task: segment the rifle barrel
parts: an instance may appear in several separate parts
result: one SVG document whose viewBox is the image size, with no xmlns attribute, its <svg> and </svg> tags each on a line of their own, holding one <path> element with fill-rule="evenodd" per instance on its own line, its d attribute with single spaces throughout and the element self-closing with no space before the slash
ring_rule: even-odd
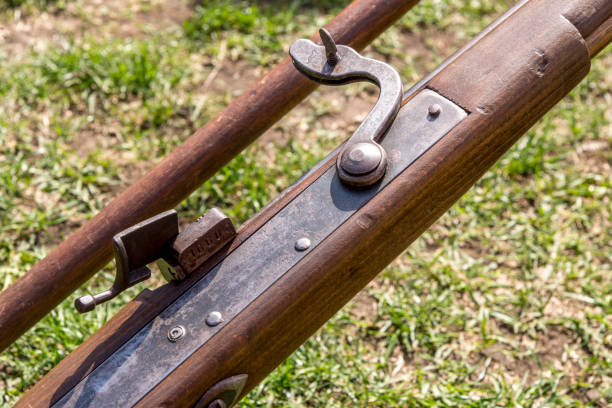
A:
<svg viewBox="0 0 612 408">
<path fill-rule="evenodd" d="M 523 2 L 495 23 L 495 27 L 454 57 L 417 89 L 405 96 L 402 109 L 413 106 L 424 93 L 437 94 L 451 106 L 455 105 L 465 113 L 440 139 L 391 179 L 367 201 L 353 208 L 345 198 L 335 203 L 340 209 L 355 211 L 237 314 L 223 323 L 222 327 L 151 387 L 133 406 L 193 406 L 204 393 L 220 381 L 241 374 L 249 375 L 241 396 L 250 390 L 323 324 L 439 217 L 487 171 L 521 135 L 583 79 L 589 71 L 593 48 L 589 46 L 591 36 L 610 38 L 599 30 L 612 15 L 612 2 L 597 0 L 533 0 Z M 172 323 L 172 315 L 156 317 L 160 312 L 184 304 L 174 301 L 223 260 L 228 259 L 255 235 L 269 226 L 278 214 L 303 197 L 302 193 L 325 177 L 336 161 L 333 153 L 305 177 L 241 228 L 230 248 L 209 262 L 183 282 L 143 293 L 65 359 L 20 400 L 16 407 L 52 405 L 58 401 L 64 406 L 71 406 L 71 398 L 94 398 L 95 394 L 69 394 L 73 388 L 106 385 L 91 377 L 123 344 L 123 356 L 130 359 L 134 355 L 167 357 L 168 350 L 138 349 L 143 337 L 132 337 L 144 327 L 155 327 L 150 333 Z M 124 383 L 114 377 L 130 375 L 143 382 L 150 373 L 141 371 L 138 365 L 111 366 L 100 378 L 111 378 L 119 385 Z M 224 298 L 234 297 L 239 303 L 264 272 L 250 273 L 243 293 L 222 292 Z M 394 123 L 385 139 L 402 131 L 411 132 L 411 127 Z M 265 250 L 273 250 L 283 243 L 271 238 Z M 206 327 L 195 327 L 194 335 L 201 335 Z M 210 285 L 224 277 L 215 272 Z M 123 396 L 119 386 L 112 398 Z M 202 285 L 204 295 L 214 296 Z"/>
<path fill-rule="evenodd" d="M 110 261 L 112 254 L 112 237 L 121 231 L 151 216 L 174 207 L 246 147 L 315 89 L 317 85 L 296 71 L 288 56 L 265 76 L 245 92 L 216 117 L 201 128 L 150 171 L 76 231 L 25 274 L 0 294 L 0 352 L 77 289 Z M 355 0 L 326 26 L 338 41 L 361 50 L 419 1 L 417 0 Z"/>
<path fill-rule="evenodd" d="M 532 125 L 575 87 L 589 71 L 592 54 L 588 46 L 589 40 L 612 15 L 612 2 L 605 0 L 533 0 L 525 3 L 508 18 L 445 67 L 424 85 L 465 109 L 469 115 L 361 208 L 270 288 L 245 309 L 240 315 L 178 367 L 134 406 L 187 406 L 198 399 L 198 393 L 230 375 L 244 373 L 250 375 L 241 395 L 245 395 L 298 347 L 461 197 Z"/>
</svg>

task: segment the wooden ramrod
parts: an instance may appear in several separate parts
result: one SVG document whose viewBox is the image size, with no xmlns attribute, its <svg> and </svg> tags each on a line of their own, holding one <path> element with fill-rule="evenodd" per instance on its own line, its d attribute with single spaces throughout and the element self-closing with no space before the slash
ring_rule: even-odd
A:
<svg viewBox="0 0 612 408">
<path fill-rule="evenodd" d="M 591 59 L 612 40 L 612 3 L 608 0 L 525 0 L 518 3 L 402 97 L 389 129 L 377 127 L 386 115 L 372 115 L 373 125 L 358 133 L 239 229 L 235 239 L 180 282 L 142 293 L 62 362 L 20 400 L 17 407 L 42 406 L 69 407 L 103 406 L 174 407 L 228 407 L 255 386 L 451 206 L 530 127 L 588 74 Z M 325 47 L 301 40 L 292 45 L 293 64 L 303 73 L 321 82 L 348 81 L 354 71 L 364 72 L 370 65 L 328 37 Z M 359 179 L 378 165 L 359 167 L 375 154 L 371 147 L 379 146 L 388 162 L 381 177 L 357 187 L 341 171 Z M 380 66 L 365 77 L 381 86 L 381 100 L 394 79 Z M 137 369 L 139 381 L 128 381 Z M 353 141 L 357 134 L 367 136 Z"/>
</svg>

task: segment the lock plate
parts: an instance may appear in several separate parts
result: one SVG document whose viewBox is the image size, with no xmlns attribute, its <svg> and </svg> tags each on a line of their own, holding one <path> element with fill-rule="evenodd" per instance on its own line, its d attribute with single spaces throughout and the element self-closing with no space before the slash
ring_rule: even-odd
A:
<svg viewBox="0 0 612 408">
<path fill-rule="evenodd" d="M 389 154 L 389 166 L 382 180 L 367 189 L 356 189 L 341 182 L 334 167 L 330 168 L 208 273 L 150 322 L 56 403 L 54 407 L 88 407 L 132 406 L 233 319 L 246 307 L 347 220 L 399 174 L 466 117 L 467 113 L 452 102 L 426 88 L 403 106 L 381 144 Z M 185 327 L 185 335 L 178 341 L 172 342 L 167 339 L 168 330 L 178 325 Z M 219 312 L 224 320 L 212 327 L 206 323 L 206 317 L 213 311 Z M 295 248 L 296 241 L 306 236 L 312 243 L 307 250 L 299 251 Z M 440 113 L 433 118 L 427 110 L 434 104 L 439 104 Z M 140 377 L 134 382 L 129 367 L 139 367 Z"/>
</svg>

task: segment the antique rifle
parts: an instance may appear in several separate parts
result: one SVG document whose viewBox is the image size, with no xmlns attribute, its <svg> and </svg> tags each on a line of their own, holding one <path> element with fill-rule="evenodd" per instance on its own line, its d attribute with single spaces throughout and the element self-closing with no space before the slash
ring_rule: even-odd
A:
<svg viewBox="0 0 612 408">
<path fill-rule="evenodd" d="M 140 221 L 177 205 L 316 88 L 316 84 L 297 72 L 292 66 L 290 59 L 286 58 L 212 120 L 205 125 L 138 181 L 77 230 L 29 271 L 0 294 L 0 352 L 4 349 L 83 284 L 110 261 L 113 253 L 112 239 L 114 235 Z M 357 49 L 362 49 L 413 6 L 419 0 L 355 0 L 326 26 L 338 40 Z"/>
<path fill-rule="evenodd" d="M 400 77 L 389 65 L 363 57 L 347 46 L 337 45 L 326 31 L 320 31 L 324 46 L 300 39 L 291 46 L 290 52 L 295 69 L 316 82 L 337 85 L 357 80 L 373 81 L 381 88 L 378 102 L 355 133 L 347 141 L 239 229 L 235 236 L 225 217 L 217 211 L 209 212 L 178 235 L 177 215 L 171 210 L 138 224 L 114 237 L 118 274 L 127 278 L 143 275 L 146 264 L 158 258 L 163 272 L 178 281 L 151 291 L 145 290 L 48 374 L 19 401 L 17 406 L 90 407 L 230 407 L 268 374 L 439 217 L 528 129 L 587 75 L 591 59 L 612 40 L 612 2 L 608 0 L 530 0 L 521 1 L 419 83 L 403 95 Z M 79 309 L 87 311 L 113 293 L 79 300 Z"/>
</svg>

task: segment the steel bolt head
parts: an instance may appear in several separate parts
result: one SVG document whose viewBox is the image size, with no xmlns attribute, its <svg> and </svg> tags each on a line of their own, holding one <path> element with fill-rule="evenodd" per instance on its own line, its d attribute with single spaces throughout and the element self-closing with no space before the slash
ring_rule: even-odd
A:
<svg viewBox="0 0 612 408">
<path fill-rule="evenodd" d="M 343 153 L 341 160 L 341 167 L 346 172 L 353 175 L 360 175 L 369 173 L 377 169 L 382 159 L 382 154 L 379 148 L 373 143 L 360 142 L 350 146 L 348 150 Z"/>
<path fill-rule="evenodd" d="M 205 321 L 207 325 L 213 327 L 218 325 L 222 322 L 223 322 L 222 314 L 221 313 L 217 311 L 213 311 L 208 314 Z"/>
<path fill-rule="evenodd" d="M 176 342 L 177 341 L 184 336 L 185 332 L 185 330 L 183 326 L 179 325 L 173 327 L 169 330 L 167 335 L 168 339 L 172 342 Z"/>
<path fill-rule="evenodd" d="M 441 106 L 438 104 L 432 104 L 428 107 L 428 111 L 429 115 L 434 116 L 438 116 L 441 112 Z"/>
<path fill-rule="evenodd" d="M 311 244 L 311 243 L 310 239 L 306 237 L 301 237 L 303 238 L 298 239 L 295 244 L 295 249 L 298 251 L 304 251 L 310 248 Z"/>
</svg>

